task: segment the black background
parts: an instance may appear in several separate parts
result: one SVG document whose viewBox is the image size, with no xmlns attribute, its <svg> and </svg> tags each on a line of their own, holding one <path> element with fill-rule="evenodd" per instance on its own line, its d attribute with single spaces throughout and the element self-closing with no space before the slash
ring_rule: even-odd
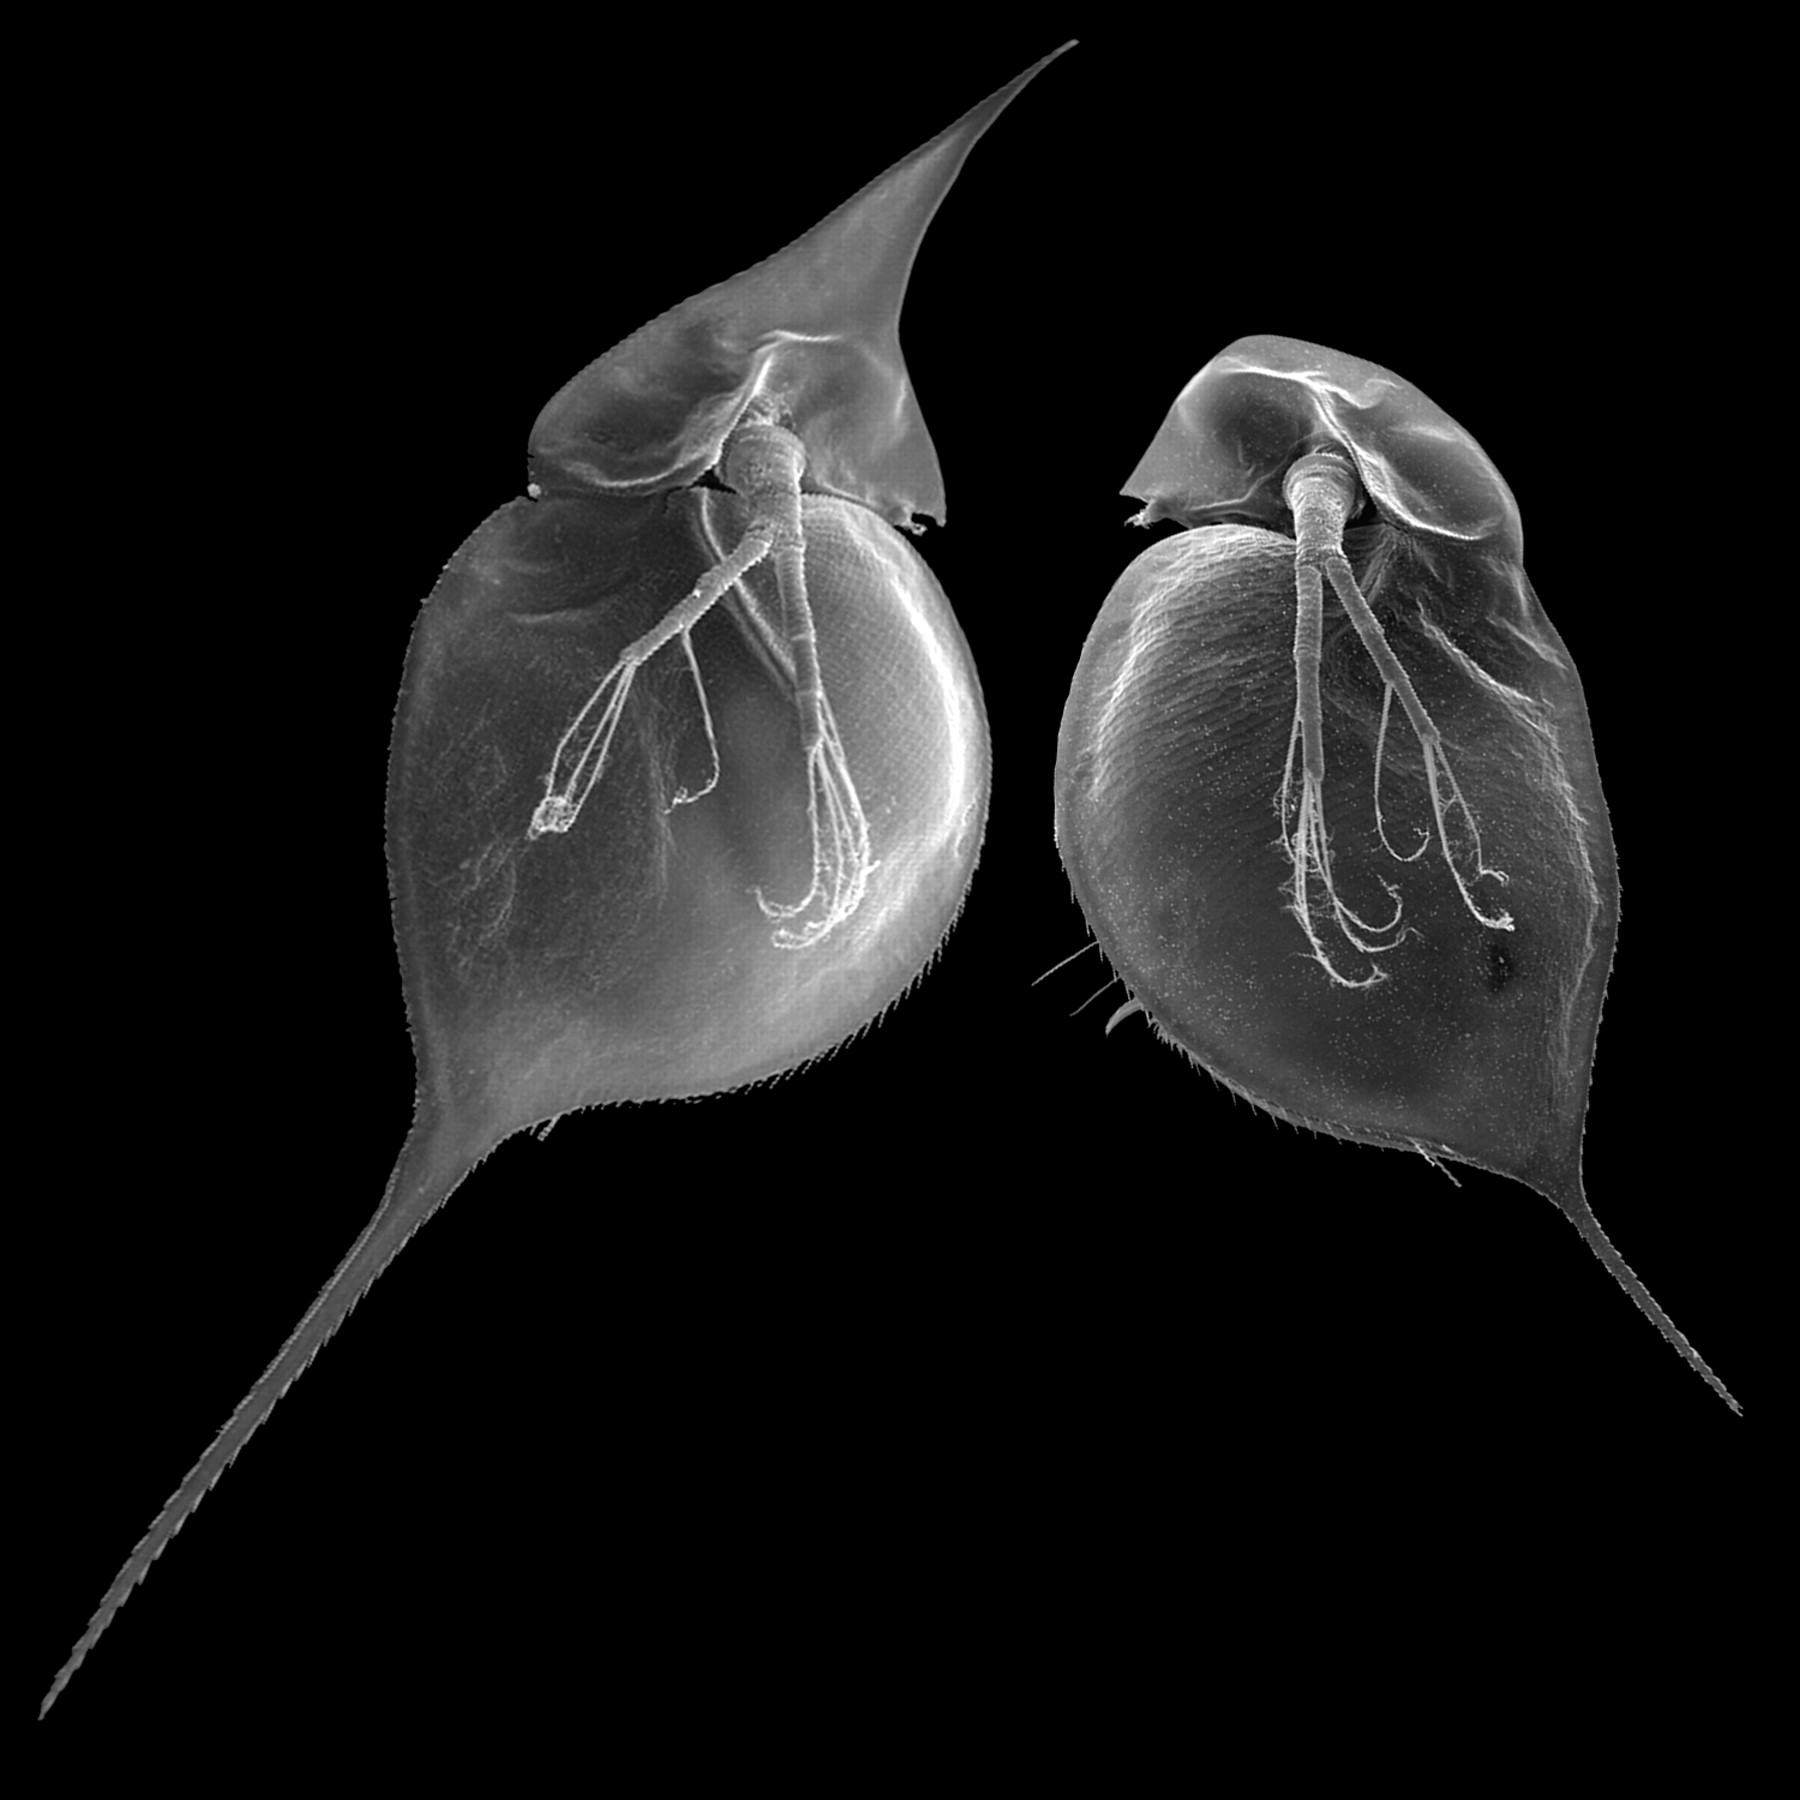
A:
<svg viewBox="0 0 1800 1800">
<path fill-rule="evenodd" d="M 820 1066 L 752 1094 L 566 1119 L 543 1141 L 515 1140 L 470 1177 L 278 1408 L 115 1625 L 52 1717 L 158 1713 L 173 1731 L 272 1682 L 345 1702 L 433 1689 L 551 1703 L 577 1675 L 541 1647 L 560 1633 L 604 1630 L 659 1541 L 643 1514 L 692 1505 L 696 1561 L 750 1492 L 814 1468 L 861 1439 L 963 1491 L 1019 1495 L 1033 1517 L 1103 1479 L 1122 1507 L 1228 1506 L 1249 1463 L 1391 1497 L 1427 1462 L 1540 1476 L 1643 1454 L 1730 1457 L 1730 1433 L 1754 1428 L 1766 1360 L 1749 1329 L 1744 1251 L 1765 1205 L 1747 1156 L 1694 1072 L 1733 1054 L 1706 971 L 1721 922 L 1683 849 L 1695 825 L 1655 622 L 1670 576 L 1640 548 L 1664 501 L 1643 461 L 1607 454 L 1610 402 L 1679 322 L 1650 273 L 1660 264 L 1654 151 L 1621 186 L 1602 146 L 1580 148 L 1542 187 L 1498 152 L 1407 139 L 1377 152 L 1288 96 L 1261 117 L 1138 83 L 1145 45 L 1085 44 L 1042 75 L 980 144 L 934 225 L 914 272 L 902 330 L 924 415 L 941 454 L 948 525 L 920 544 L 963 624 L 980 674 L 996 748 L 990 832 L 963 917 L 915 992 L 865 1037 Z M 329 154 L 279 163 L 261 212 L 219 251 L 257 432 L 223 428 L 184 577 L 209 607 L 172 616 L 130 830 L 135 876 L 105 896 L 72 979 L 70 1054 L 118 1040 L 105 1022 L 123 971 L 152 968 L 122 1055 L 79 1132 L 87 1170 L 26 1304 L 45 1322 L 32 1414 L 49 1515 L 35 1536 L 29 1647 L 46 1684 L 111 1572 L 297 1320 L 379 1201 L 412 1113 L 415 1074 L 391 933 L 383 856 L 383 774 L 408 635 L 443 563 L 521 488 L 526 435 L 545 400 L 637 324 L 772 251 L 1049 45 L 908 59 L 890 84 L 859 56 L 801 127 L 782 125 L 778 90 L 692 122 L 710 87 L 670 115 L 652 71 L 622 72 L 516 147 L 462 120 L 428 153 L 370 96 L 321 128 Z M 1121 999 L 1086 941 L 1052 839 L 1052 755 L 1064 698 L 1086 631 L 1116 574 L 1147 543 L 1117 490 L 1187 379 L 1236 337 L 1273 332 L 1312 340 L 1397 370 L 1478 437 L 1523 510 L 1527 570 L 1582 671 L 1624 876 L 1623 926 L 1596 1061 L 1587 1139 L 1588 1194 L 1627 1259 L 1752 1413 L 1741 1427 L 1643 1321 L 1548 1201 L 1475 1171 L 1310 1137 L 1259 1116 L 1153 1040 L 1140 1018 L 1105 1034 Z"/>
</svg>

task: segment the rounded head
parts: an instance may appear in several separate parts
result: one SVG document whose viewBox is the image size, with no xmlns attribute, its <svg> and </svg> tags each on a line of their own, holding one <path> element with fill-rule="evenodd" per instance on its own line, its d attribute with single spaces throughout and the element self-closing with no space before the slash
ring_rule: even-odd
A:
<svg viewBox="0 0 1800 1800">
<path fill-rule="evenodd" d="M 1522 553 L 1519 511 L 1508 486 L 1473 437 L 1417 389 L 1373 363 L 1288 338 L 1243 338 L 1213 358 L 1183 389 L 1123 491 L 1146 502 L 1142 523 L 1170 516 L 1189 526 L 1231 518 L 1281 525 L 1287 516 L 1282 481 L 1298 456 L 1336 446 L 1352 458 L 1363 486 L 1380 512 L 1397 523 L 1440 536 L 1490 543 L 1517 559 Z"/>
</svg>

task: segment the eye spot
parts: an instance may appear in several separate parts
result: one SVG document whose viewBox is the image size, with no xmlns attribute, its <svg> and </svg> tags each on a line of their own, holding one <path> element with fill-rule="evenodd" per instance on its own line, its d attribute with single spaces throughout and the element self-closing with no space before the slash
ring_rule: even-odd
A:
<svg viewBox="0 0 1800 1800">
<path fill-rule="evenodd" d="M 1514 958 L 1504 939 L 1497 934 L 1489 933 L 1485 943 L 1485 984 L 1489 996 L 1498 996 L 1512 983 L 1516 972 Z"/>
</svg>

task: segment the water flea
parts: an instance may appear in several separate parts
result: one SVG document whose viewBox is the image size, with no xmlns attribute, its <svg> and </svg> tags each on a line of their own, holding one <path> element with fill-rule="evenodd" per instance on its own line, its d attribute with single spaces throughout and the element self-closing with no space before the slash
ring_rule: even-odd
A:
<svg viewBox="0 0 1800 1800">
<path fill-rule="evenodd" d="M 645 322 L 602 320 L 615 345 L 538 404 L 526 492 L 476 520 L 419 616 L 404 677 L 388 773 L 389 879 L 419 1081 L 416 1123 L 377 1212 L 286 1343 L 120 1569 L 42 1704 L 47 1712 L 200 1500 L 400 1248 L 498 1141 L 588 1109 L 752 1089 L 843 1053 L 931 971 L 972 881 L 987 822 L 990 752 L 981 688 L 954 611 L 916 542 L 925 520 L 945 520 L 943 480 L 899 340 L 900 305 L 923 233 L 979 139 L 1057 51 L 878 176 L 820 223 L 784 215 L 783 156 L 815 170 L 841 140 L 831 129 L 751 150 L 753 215 L 793 241 Z M 715 196 L 672 195 L 670 229 L 699 232 L 728 196 L 723 167 Z M 543 294 L 521 283 L 519 330 L 532 329 Z M 903 79 L 903 62 L 859 69 L 858 80 Z M 1004 205 L 1004 194 L 969 191 L 968 204 Z"/>
<path fill-rule="evenodd" d="M 1184 388 L 1126 484 L 1143 525 L 1174 524 L 1129 564 L 1100 605 L 1064 706 L 1055 778 L 1057 844 L 1089 930 L 1163 1039 L 1259 1108 L 1319 1132 L 1501 1172 L 1553 1200 L 1666 1341 L 1736 1410 L 1728 1392 L 1609 1242 L 1585 1196 L 1581 1156 L 1590 1074 L 1620 914 L 1617 862 L 1582 680 L 1526 569 L 1522 511 L 1502 474 L 1465 428 L 1399 375 L 1351 356 L 1282 337 L 1248 337 L 1219 352 Z"/>
</svg>

